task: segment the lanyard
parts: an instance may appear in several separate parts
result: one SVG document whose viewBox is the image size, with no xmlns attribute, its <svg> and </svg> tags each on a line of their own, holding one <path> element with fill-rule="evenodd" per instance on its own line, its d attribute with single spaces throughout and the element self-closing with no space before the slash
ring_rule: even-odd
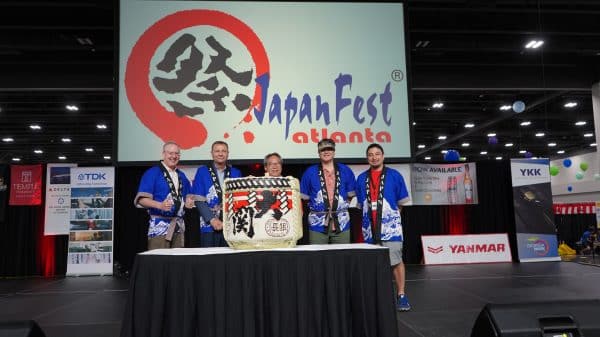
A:
<svg viewBox="0 0 600 337">
<path fill-rule="evenodd" d="M 339 170 L 335 164 L 334 165 L 335 176 L 334 199 L 332 204 L 330 205 L 324 174 L 324 169 L 321 163 L 319 166 L 319 177 L 321 192 L 323 196 L 323 200 L 325 205 L 325 212 L 327 213 L 325 218 L 326 224 L 325 230 L 328 231 L 330 224 L 330 220 L 333 220 L 335 227 L 335 232 L 340 232 L 340 228 L 339 221 L 337 214 L 332 214 L 337 212 L 339 197 L 339 189 L 341 182 L 340 174 Z"/>
<path fill-rule="evenodd" d="M 385 165 L 382 170 L 379 182 L 377 198 L 376 207 L 374 207 L 371 198 L 371 185 L 370 181 L 372 176 L 372 171 L 373 170 L 369 169 L 365 182 L 366 186 L 366 195 L 367 203 L 371 213 L 376 210 L 376 217 L 374 226 L 372 226 L 373 232 L 373 239 L 375 243 L 379 243 L 381 240 L 381 225 L 382 219 L 383 199 L 383 195 L 385 182 L 386 170 Z"/>
</svg>

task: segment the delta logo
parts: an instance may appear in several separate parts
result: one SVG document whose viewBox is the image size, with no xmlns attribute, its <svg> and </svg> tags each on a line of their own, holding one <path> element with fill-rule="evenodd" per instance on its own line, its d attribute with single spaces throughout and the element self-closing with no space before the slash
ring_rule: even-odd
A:
<svg viewBox="0 0 600 337">
<path fill-rule="evenodd" d="M 352 90 L 354 78 L 350 72 L 342 72 L 332 77 L 327 92 L 302 92 L 279 89 L 283 92 L 271 92 L 274 83 L 290 76 L 271 73 L 269 55 L 261 39 L 249 25 L 234 16 L 219 10 L 191 9 L 173 13 L 160 19 L 143 32 L 134 44 L 126 63 L 124 78 L 126 97 L 137 118 L 150 131 L 164 141 L 173 140 L 184 149 L 202 146 L 209 137 L 220 139 L 239 137 L 247 144 L 253 143 L 257 137 L 273 137 L 272 133 L 259 131 L 261 126 L 277 124 L 282 127 L 282 141 L 299 144 L 316 143 L 323 138 L 330 138 L 339 143 L 392 143 L 391 132 L 371 129 L 376 121 L 390 129 L 392 122 L 390 105 L 393 99 L 389 81 L 385 81 L 371 92 L 356 92 Z M 333 129 L 341 123 L 347 127 L 340 131 Z M 402 81 L 405 75 L 401 74 L 391 80 Z M 304 69 L 297 69 L 301 75 Z"/>
<path fill-rule="evenodd" d="M 540 256 L 545 256 L 548 254 L 549 250 L 549 245 L 548 241 L 545 240 L 538 237 L 531 237 L 527 239 L 527 242 L 526 247 L 532 250 L 535 255 Z"/>
</svg>

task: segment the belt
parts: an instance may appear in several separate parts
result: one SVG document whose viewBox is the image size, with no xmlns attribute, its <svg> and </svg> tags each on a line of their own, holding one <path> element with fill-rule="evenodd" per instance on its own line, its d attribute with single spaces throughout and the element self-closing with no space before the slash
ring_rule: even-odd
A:
<svg viewBox="0 0 600 337">
<path fill-rule="evenodd" d="M 331 227 L 331 223 L 332 221 L 335 225 L 335 233 L 340 233 L 341 231 L 339 222 L 337 216 L 337 214 L 343 212 L 347 212 L 347 210 L 335 211 L 330 211 L 317 211 L 312 213 L 317 214 L 324 214 L 325 216 L 324 222 L 325 224 L 325 230 L 324 232 L 325 234 L 330 231 Z"/>
<path fill-rule="evenodd" d="M 183 218 L 179 217 L 168 217 L 151 215 L 151 219 L 162 219 L 169 220 L 169 226 L 166 233 L 165 240 L 170 242 L 172 239 L 173 235 L 179 224 L 179 228 L 183 231 L 185 231 L 185 225 L 183 221 Z"/>
<path fill-rule="evenodd" d="M 174 217 L 163 216 L 155 215 L 151 215 L 149 216 L 153 219 L 161 219 L 170 220 L 168 221 L 175 219 L 184 219 L 181 217 L 176 216 Z"/>
</svg>

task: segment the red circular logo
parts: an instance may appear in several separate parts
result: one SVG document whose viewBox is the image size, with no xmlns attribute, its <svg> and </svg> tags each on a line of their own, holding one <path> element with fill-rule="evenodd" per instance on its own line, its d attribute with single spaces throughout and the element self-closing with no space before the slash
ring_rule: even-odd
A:
<svg viewBox="0 0 600 337">
<path fill-rule="evenodd" d="M 250 27 L 238 19 L 223 12 L 212 10 L 185 10 L 167 16 L 158 21 L 144 32 L 133 47 L 127 63 L 124 80 L 127 97 L 133 110 L 142 123 L 163 141 L 175 140 L 184 150 L 204 144 L 208 136 L 207 130 L 202 122 L 187 116 L 180 117 L 165 108 L 154 95 L 150 85 L 150 62 L 158 47 L 167 39 L 179 31 L 189 27 L 205 25 L 217 27 L 226 31 L 237 37 L 250 53 L 256 69 L 256 77 L 269 73 L 269 62 L 262 42 Z M 249 111 L 261 104 L 261 86 L 256 86 Z"/>
</svg>

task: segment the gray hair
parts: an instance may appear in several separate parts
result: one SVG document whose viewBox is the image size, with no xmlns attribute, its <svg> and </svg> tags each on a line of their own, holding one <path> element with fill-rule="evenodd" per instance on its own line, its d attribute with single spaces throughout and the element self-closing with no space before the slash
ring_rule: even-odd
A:
<svg viewBox="0 0 600 337">
<path fill-rule="evenodd" d="M 275 152 L 267 154 L 264 158 L 264 166 L 266 166 L 269 158 L 274 156 L 278 158 L 280 164 L 283 164 L 283 160 L 281 156 L 281 155 L 276 152 Z"/>
<path fill-rule="evenodd" d="M 174 145 L 178 147 L 178 148 L 182 148 L 174 141 L 168 141 L 164 143 L 162 148 L 164 152 L 166 148 L 170 145 Z"/>
</svg>

